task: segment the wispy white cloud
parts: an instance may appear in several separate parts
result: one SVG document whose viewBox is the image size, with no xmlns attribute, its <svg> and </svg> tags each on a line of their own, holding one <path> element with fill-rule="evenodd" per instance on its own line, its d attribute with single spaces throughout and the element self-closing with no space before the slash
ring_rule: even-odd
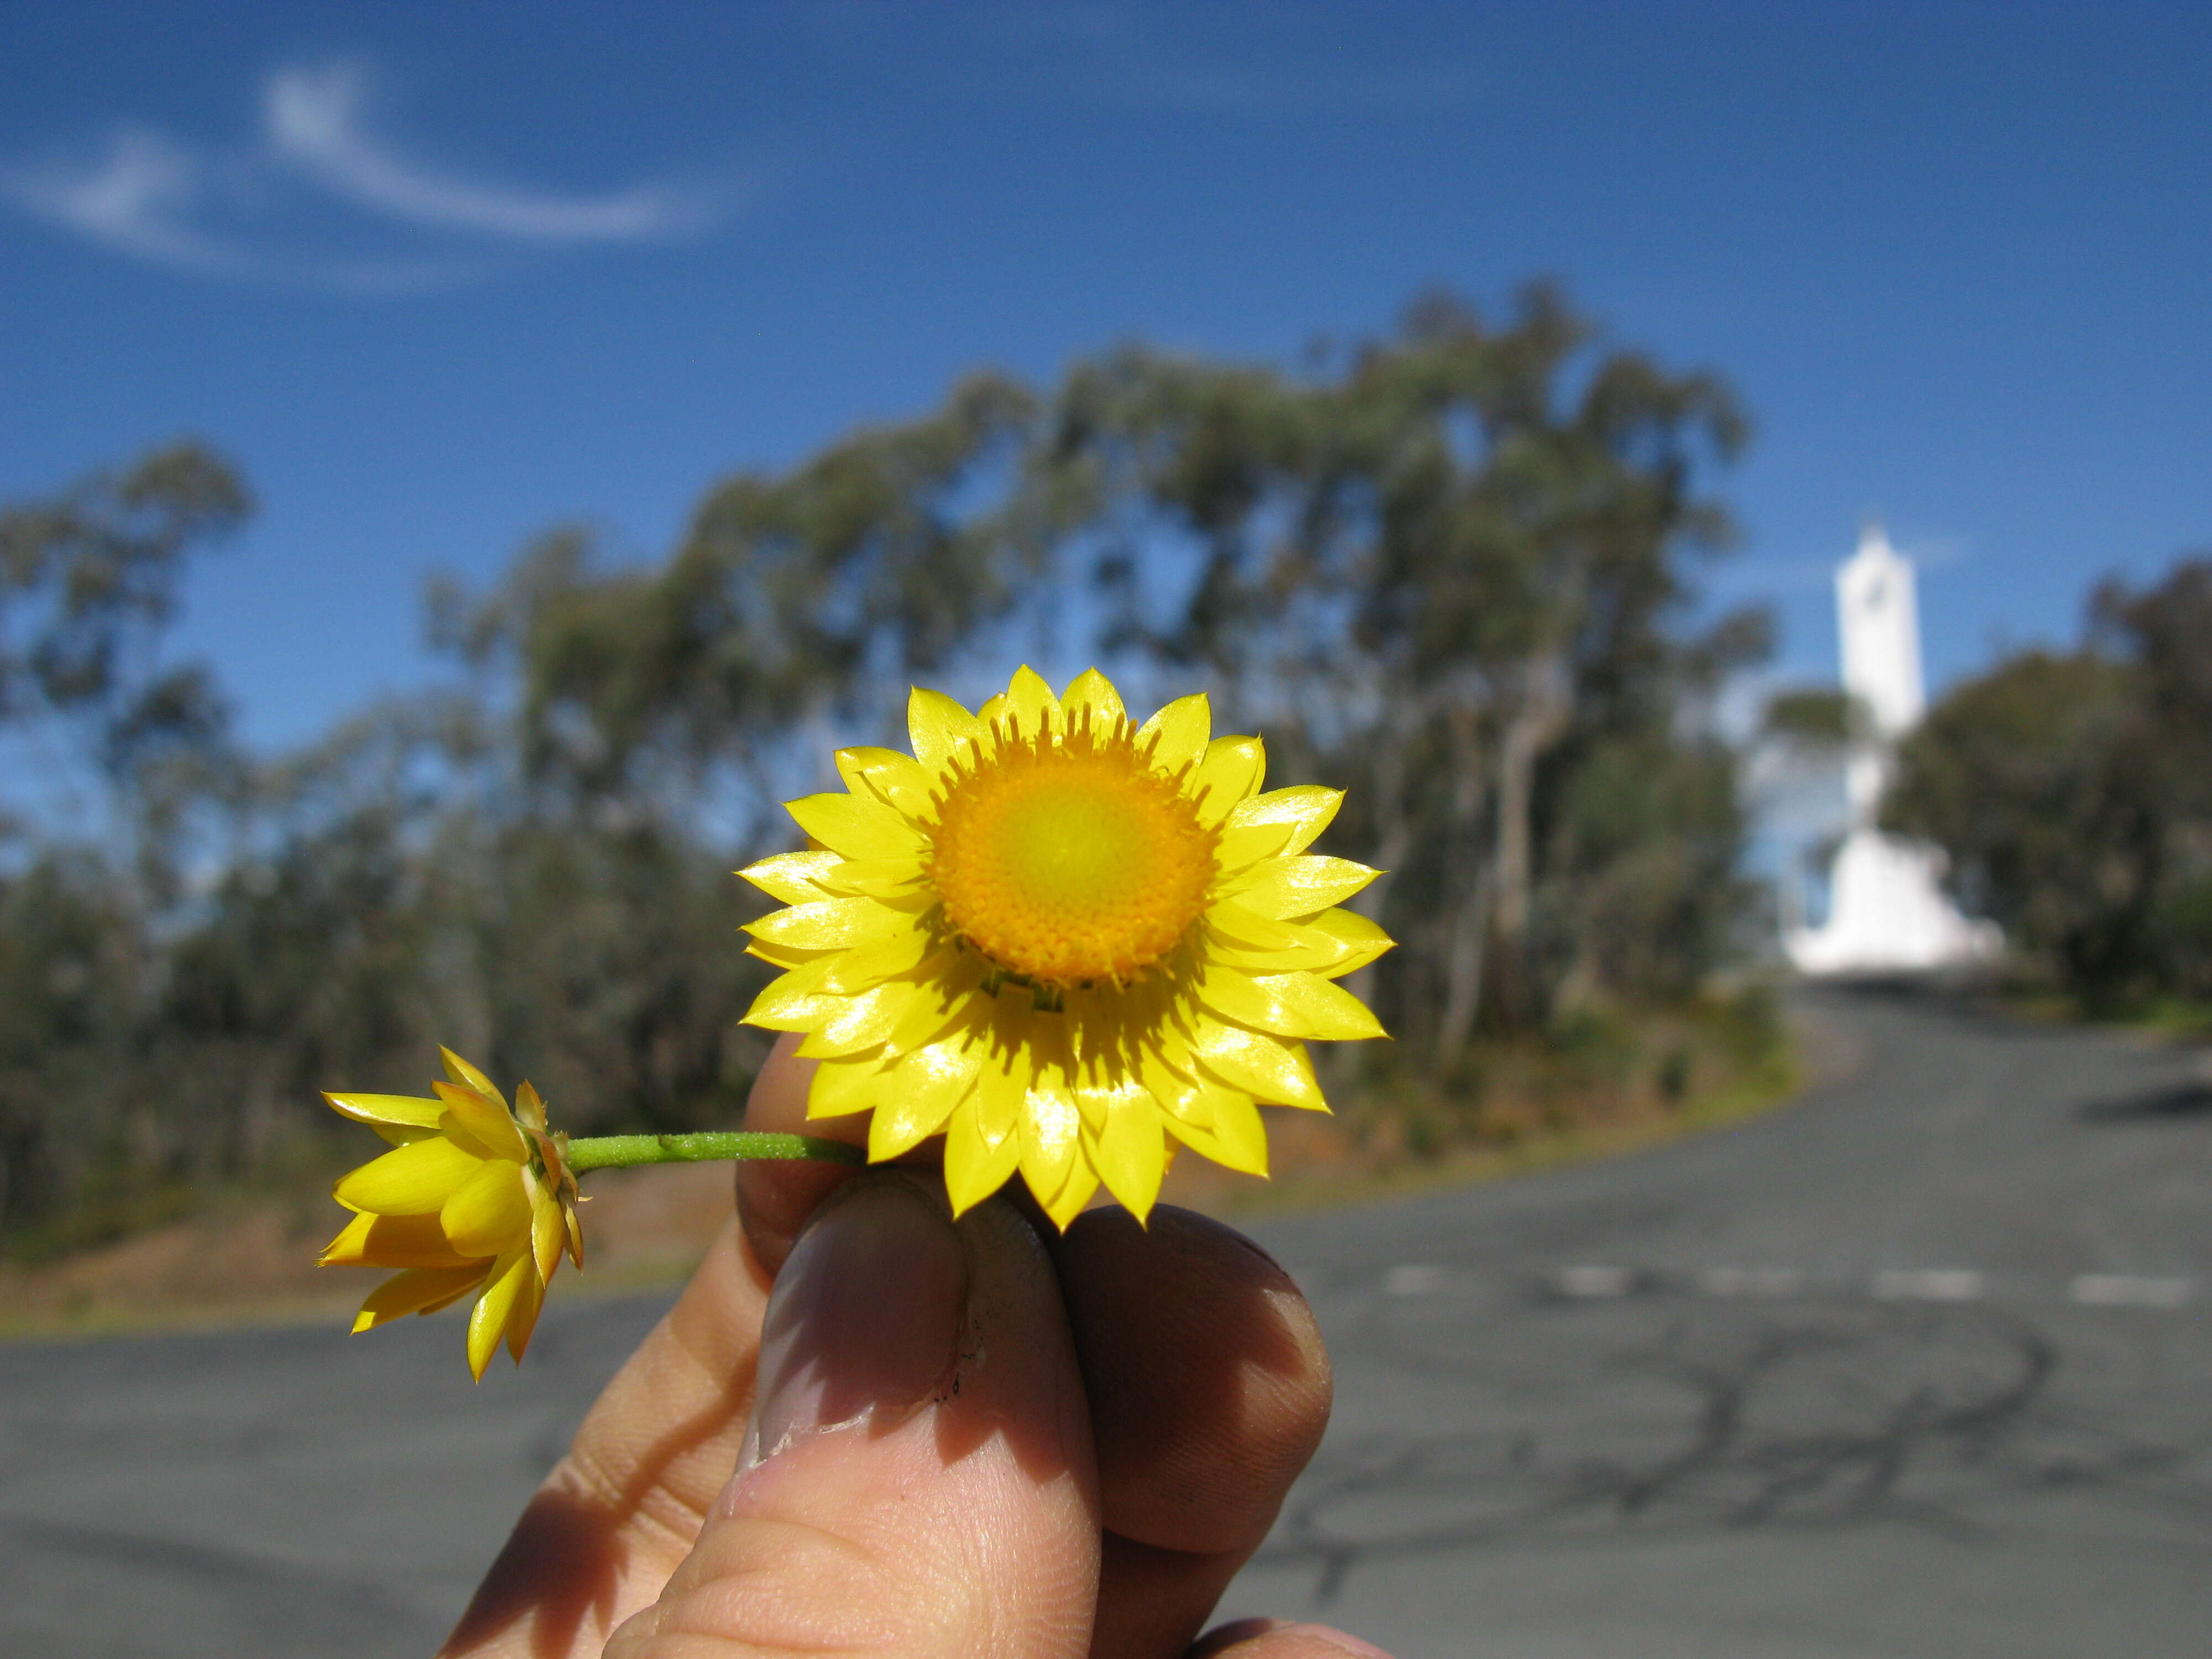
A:
<svg viewBox="0 0 2212 1659">
<path fill-rule="evenodd" d="M 210 276 L 293 283 L 359 295 L 417 293 L 480 278 L 507 265 L 523 250 L 672 241 L 709 229 L 738 205 L 737 192 L 649 181 L 601 195 L 565 192 L 489 181 L 410 157 L 374 132 L 368 119 L 371 79 L 362 64 L 283 66 L 264 85 L 258 139 L 243 147 L 191 146 L 145 125 L 122 126 L 88 149 L 13 166 L 0 161 L 0 200 L 112 249 L 161 265 Z M 281 222 L 317 202 L 338 204 L 392 246 L 368 256 L 320 252 Z"/>
<path fill-rule="evenodd" d="M 243 252 L 192 228 L 190 220 L 204 196 L 204 169 L 198 157 L 155 131 L 131 126 L 112 134 L 102 150 L 88 157 L 53 159 L 0 173 L 0 192 L 20 207 L 122 252 L 172 266 L 213 273 L 245 274 L 254 262 Z"/>
<path fill-rule="evenodd" d="M 362 118 L 367 79 L 357 64 L 280 69 L 268 81 L 264 102 L 264 132 L 271 150 L 345 202 L 411 223 L 526 241 L 553 244 L 653 240 L 690 234 L 713 222 L 714 207 L 702 194 L 664 184 L 646 184 L 599 197 L 559 194 L 475 180 L 404 159 L 371 135 Z"/>
</svg>

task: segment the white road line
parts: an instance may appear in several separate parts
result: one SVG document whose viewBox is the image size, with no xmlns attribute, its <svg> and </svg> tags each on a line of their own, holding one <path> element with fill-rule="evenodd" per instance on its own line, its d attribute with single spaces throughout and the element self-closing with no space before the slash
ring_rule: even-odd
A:
<svg viewBox="0 0 2212 1659">
<path fill-rule="evenodd" d="M 1984 1275 L 1972 1269 L 1948 1268 L 1945 1269 L 1885 1270 L 1875 1273 L 1872 1287 L 1875 1297 L 1886 1299 L 1965 1302 L 1980 1299 L 1987 1289 Z"/>
<path fill-rule="evenodd" d="M 1577 1298 L 1607 1298 L 1627 1296 L 1634 1288 L 1637 1275 L 1629 1268 L 1610 1265 L 1586 1264 L 1565 1267 L 1553 1273 L 1550 1282 L 1552 1289 L 1559 1295 Z"/>
<path fill-rule="evenodd" d="M 1382 1276 L 1382 1289 L 1387 1296 L 1404 1297 L 1432 1294 L 1443 1287 L 1445 1274 L 1441 1267 L 1433 1264 L 1401 1264 L 1389 1268 Z"/>
<path fill-rule="evenodd" d="M 1725 1267 L 1707 1269 L 1698 1275 L 1698 1287 L 1705 1295 L 1718 1297 L 1781 1297 L 1796 1295 L 1803 1288 L 1804 1276 L 1794 1268 L 1747 1268 Z"/>
<path fill-rule="evenodd" d="M 2070 1286 L 2071 1299 L 2080 1304 L 2100 1306 L 2128 1306 L 2169 1309 L 2181 1306 L 2191 1298 L 2193 1282 L 2186 1277 L 2104 1273 L 2090 1273 L 2075 1277 Z"/>
</svg>

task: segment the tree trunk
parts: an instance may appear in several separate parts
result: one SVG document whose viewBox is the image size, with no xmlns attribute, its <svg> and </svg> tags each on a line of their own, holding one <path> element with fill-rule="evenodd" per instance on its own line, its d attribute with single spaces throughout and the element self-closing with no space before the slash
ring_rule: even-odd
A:
<svg viewBox="0 0 2212 1659">
<path fill-rule="evenodd" d="M 1482 994 L 1486 938 L 1490 922 L 1493 863 L 1479 844 L 1477 830 L 1484 789 L 1476 732 L 1477 711 L 1463 704 L 1449 712 L 1454 775 L 1451 799 L 1453 840 L 1467 856 L 1468 866 L 1447 935 L 1444 998 L 1436 1034 L 1435 1054 L 1439 1066 L 1450 1065 L 1472 1038 Z"/>
<path fill-rule="evenodd" d="M 1382 873 L 1349 902 L 1349 908 L 1380 924 L 1389 886 L 1412 848 L 1413 832 L 1405 795 L 1410 733 L 1402 720 L 1390 719 L 1382 726 L 1373 759 L 1372 786 L 1377 836 L 1372 860 Z M 1372 1004 L 1376 967 L 1372 962 L 1346 978 L 1345 988 L 1363 1002 Z M 1337 1045 L 1341 1051 L 1351 1045 Z"/>
<path fill-rule="evenodd" d="M 1522 1022 L 1531 1013 L 1526 951 L 1533 903 L 1534 775 L 1538 763 L 1567 731 L 1572 715 L 1572 696 L 1565 662 L 1556 652 L 1525 662 L 1500 744 L 1498 769 L 1498 818 L 1494 921 L 1499 946 L 1497 965 L 1500 1002 L 1509 1021 Z"/>
</svg>

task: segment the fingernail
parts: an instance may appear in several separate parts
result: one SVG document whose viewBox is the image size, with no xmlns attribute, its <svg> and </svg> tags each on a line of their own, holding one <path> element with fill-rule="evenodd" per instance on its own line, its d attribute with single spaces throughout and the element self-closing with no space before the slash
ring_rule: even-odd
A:
<svg viewBox="0 0 2212 1659">
<path fill-rule="evenodd" d="M 902 1417 L 933 1394 L 953 1368 L 968 1276 L 961 1246 L 941 1204 L 910 1177 L 888 1173 L 854 1181 L 830 1198 L 799 1239 L 775 1282 L 764 1318 L 754 1413 L 738 1461 L 741 1474 L 812 1431 Z"/>
</svg>

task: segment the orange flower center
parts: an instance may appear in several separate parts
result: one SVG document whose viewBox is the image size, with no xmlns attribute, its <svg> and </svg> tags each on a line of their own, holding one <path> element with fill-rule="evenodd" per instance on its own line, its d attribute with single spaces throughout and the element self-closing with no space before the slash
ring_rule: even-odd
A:
<svg viewBox="0 0 2212 1659">
<path fill-rule="evenodd" d="M 1060 738 L 1003 733 L 996 751 L 957 778 L 941 806 L 934 836 L 932 874 L 951 927 L 994 963 L 1040 984 L 1059 987 L 1132 981 L 1171 951 L 1202 912 L 1215 866 L 1215 833 L 1201 825 L 1179 781 L 1154 773 L 1122 724 L 1100 735 L 1087 726 Z"/>
</svg>

